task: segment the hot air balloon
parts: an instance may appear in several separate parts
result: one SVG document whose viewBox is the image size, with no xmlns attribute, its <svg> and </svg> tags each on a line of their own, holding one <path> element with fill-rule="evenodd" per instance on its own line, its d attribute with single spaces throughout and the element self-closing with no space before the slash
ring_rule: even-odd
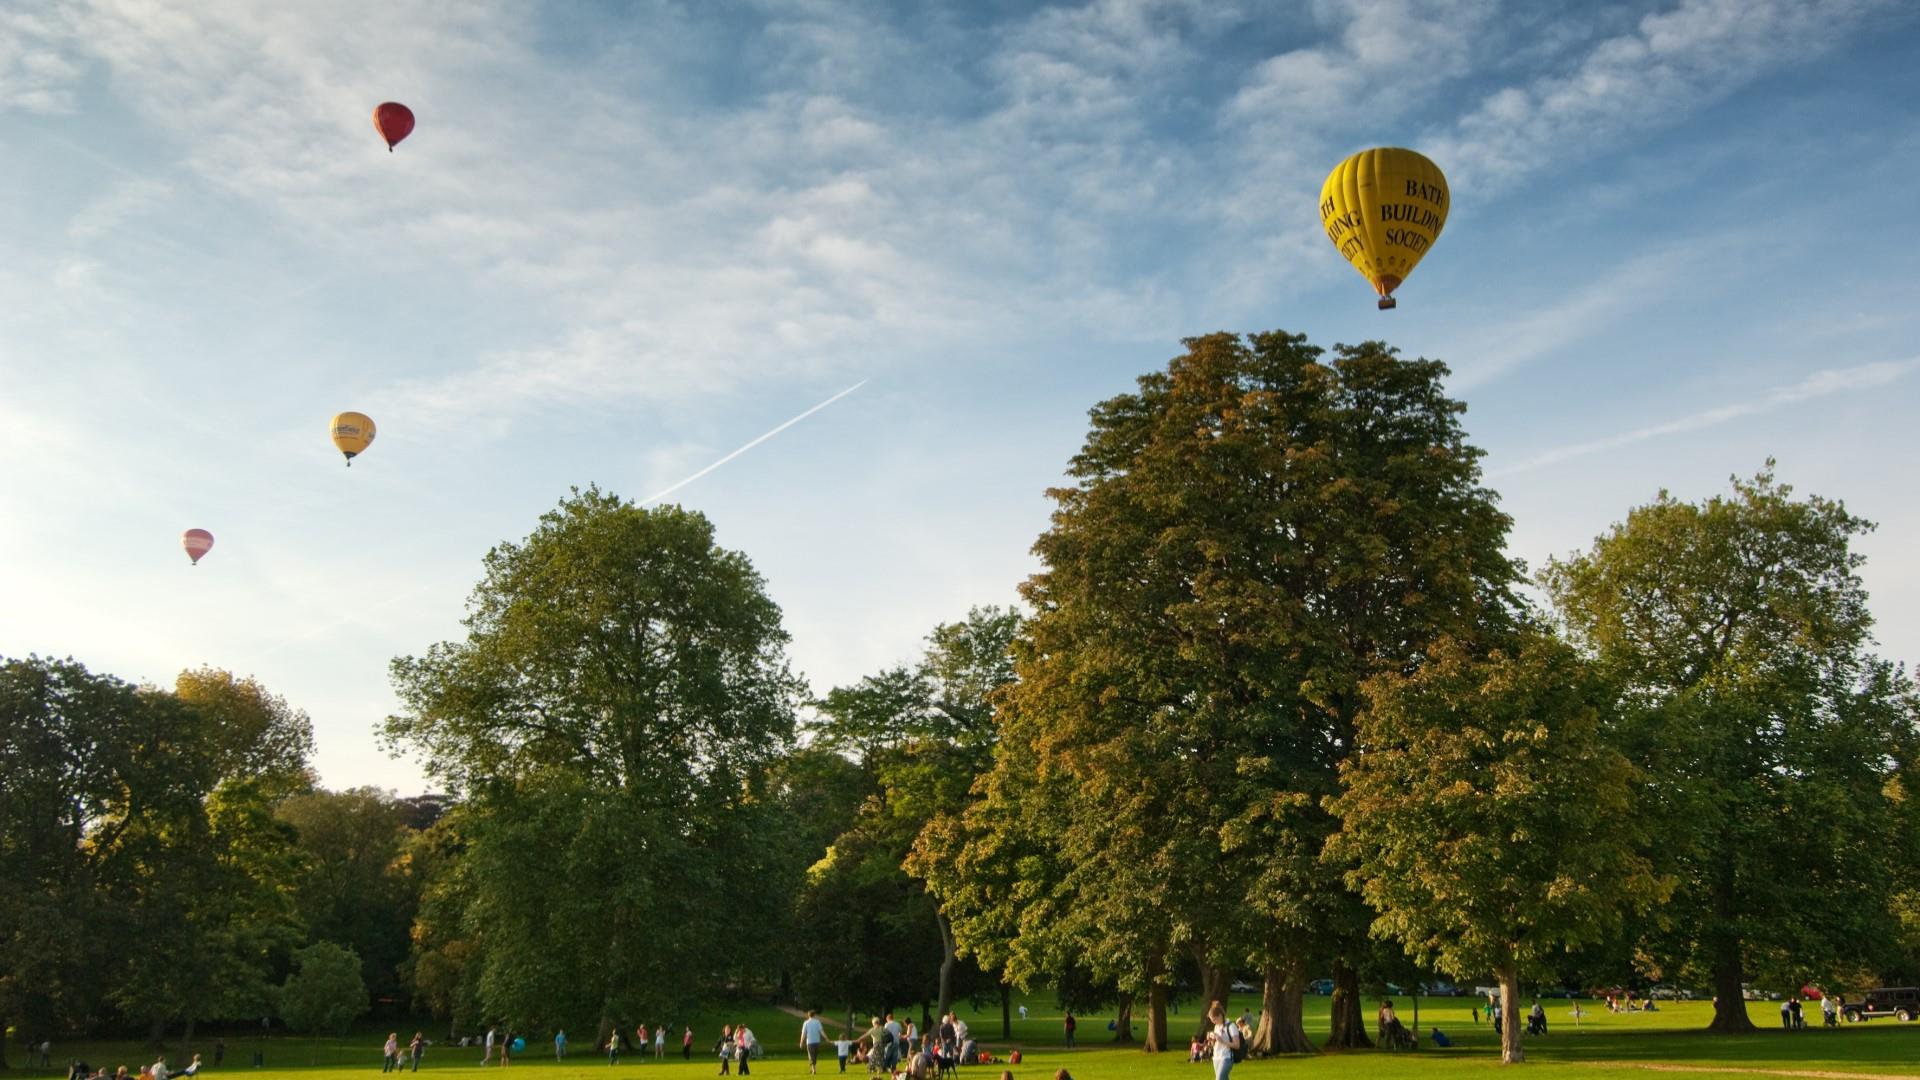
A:
<svg viewBox="0 0 1920 1080">
<path fill-rule="evenodd" d="M 386 102 L 377 106 L 373 112 L 373 123 L 376 130 L 387 143 L 390 151 L 410 134 L 415 125 L 414 115 L 407 106 L 394 102 Z"/>
<path fill-rule="evenodd" d="M 209 552 L 215 541 L 211 533 L 203 529 L 195 528 L 184 531 L 181 538 L 182 545 L 194 565 Z"/>
<path fill-rule="evenodd" d="M 1324 183 L 1319 206 L 1321 221 L 1330 240 L 1355 269 L 1372 283 L 1380 297 L 1378 307 L 1383 310 L 1397 306 L 1393 294 L 1439 237 L 1447 217 L 1451 199 L 1444 174 L 1433 162 L 1417 152 L 1401 148 L 1375 148 L 1356 153 L 1334 168 Z"/>
<path fill-rule="evenodd" d="M 375 436 L 375 425 L 371 418 L 359 412 L 343 412 L 334 416 L 330 425 L 330 435 L 335 446 L 344 454 L 350 468 L 352 458 L 368 449 Z"/>
</svg>

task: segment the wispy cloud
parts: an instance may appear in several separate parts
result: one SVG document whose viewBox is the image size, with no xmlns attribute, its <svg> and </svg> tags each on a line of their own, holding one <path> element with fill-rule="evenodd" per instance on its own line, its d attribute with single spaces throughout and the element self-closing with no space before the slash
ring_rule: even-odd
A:
<svg viewBox="0 0 1920 1080">
<path fill-rule="evenodd" d="M 1792 384 L 1777 389 L 1761 397 L 1716 406 L 1676 419 L 1631 430 L 1608 437 L 1576 443 L 1545 451 L 1514 465 L 1488 470 L 1490 479 L 1541 469 L 1575 458 L 1589 456 L 1664 437 L 1691 432 L 1818 398 L 1873 389 L 1891 384 L 1920 369 L 1920 357 L 1899 361 L 1876 362 L 1847 368 L 1819 370 Z"/>
<path fill-rule="evenodd" d="M 1675 8 L 1644 16 L 1632 32 L 1609 37 L 1592 46 L 1570 73 L 1545 75 L 1489 93 L 1475 109 L 1425 141 L 1460 190 L 1490 193 L 1530 175 L 1591 153 L 1631 131 L 1668 126 L 1729 95 L 1768 72 L 1816 58 L 1856 32 L 1866 15 L 1890 6 L 1889 0 L 1684 0 Z"/>
<path fill-rule="evenodd" d="M 13 108 L 44 115 L 70 112 L 74 106 L 73 88 L 83 68 L 63 50 L 71 30 L 58 8 L 35 11 L 23 6 L 0 12 L 0 109 Z"/>
</svg>

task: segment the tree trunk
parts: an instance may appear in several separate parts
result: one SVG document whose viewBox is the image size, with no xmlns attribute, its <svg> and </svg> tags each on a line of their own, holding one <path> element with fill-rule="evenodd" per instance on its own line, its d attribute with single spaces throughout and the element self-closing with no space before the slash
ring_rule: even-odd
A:
<svg viewBox="0 0 1920 1080">
<path fill-rule="evenodd" d="M 164 1049 L 164 1029 L 165 1021 L 163 1017 L 159 1017 L 151 1021 L 147 1043 L 150 1049 Z"/>
<path fill-rule="evenodd" d="M 1421 1047 L 1420 1037 L 1418 981 L 1414 985 L 1414 991 L 1412 996 L 1413 1004 L 1413 1025 L 1412 1029 L 1413 1043 L 1413 1049 L 1417 1050 Z"/>
<path fill-rule="evenodd" d="M 1707 1030 L 1718 1033 L 1737 1034 L 1753 1033 L 1758 1030 L 1748 1015 L 1744 995 L 1743 970 L 1738 939 L 1728 935 L 1716 944 L 1716 954 L 1713 966 L 1714 1017 Z"/>
<path fill-rule="evenodd" d="M 1516 1010 L 1518 999 L 1517 965 L 1510 961 L 1500 969 L 1498 976 L 1500 988 L 1502 1031 L 1501 1036 L 1501 1059 L 1503 1064 L 1514 1064 L 1523 1062 L 1525 1058 L 1521 1043 L 1522 1030 L 1519 1016 Z"/>
<path fill-rule="evenodd" d="M 1159 1052 L 1169 1049 L 1167 1015 L 1167 991 L 1164 985 L 1156 980 L 1149 988 L 1149 1011 L 1146 1041 L 1143 1048 L 1148 1052 Z"/>
<path fill-rule="evenodd" d="M 1196 942 L 1191 947 L 1200 976 L 1202 1009 L 1217 1001 L 1226 1009 L 1230 992 L 1232 971 L 1223 965 L 1217 967 L 1210 963 L 1204 944 Z"/>
<path fill-rule="evenodd" d="M 1011 1040 L 1013 1036 L 1011 1025 L 1012 1008 L 1011 1003 L 1011 986 L 1003 980 L 999 986 L 1000 994 L 1002 1026 L 1002 1039 Z"/>
<path fill-rule="evenodd" d="M 1354 969 L 1343 962 L 1337 962 L 1335 966 L 1333 991 L 1331 1005 L 1331 1029 L 1329 1037 L 1324 1045 L 1328 1048 L 1370 1048 L 1373 1043 L 1367 1032 L 1362 1015 L 1358 975 Z"/>
<path fill-rule="evenodd" d="M 1115 1023 L 1114 1044 L 1131 1045 L 1137 1043 L 1132 1031 L 1132 1018 L 1133 996 L 1129 994 L 1122 994 L 1119 1001 Z"/>
<path fill-rule="evenodd" d="M 1314 1053 L 1316 1049 L 1304 1033 L 1303 1016 L 1303 966 L 1295 960 L 1269 966 L 1265 971 L 1262 993 L 1262 1015 L 1258 1029 L 1249 1048 L 1249 1053 L 1261 1055 L 1288 1053 Z"/>
<path fill-rule="evenodd" d="M 7 1070 L 11 1068 L 6 1056 L 6 1042 L 5 1033 L 8 1027 L 8 1018 L 0 1014 L 0 1070 Z"/>
<path fill-rule="evenodd" d="M 189 1053 L 193 1042 L 196 1025 L 196 1018 L 191 1014 L 186 1022 L 182 1041 L 179 1046 L 179 1050 L 183 1058 Z"/>
<path fill-rule="evenodd" d="M 942 951 L 939 973 L 939 1015 L 943 1017 L 952 1011 L 952 982 L 956 959 L 955 940 L 950 921 L 940 910 L 935 911 Z"/>
</svg>

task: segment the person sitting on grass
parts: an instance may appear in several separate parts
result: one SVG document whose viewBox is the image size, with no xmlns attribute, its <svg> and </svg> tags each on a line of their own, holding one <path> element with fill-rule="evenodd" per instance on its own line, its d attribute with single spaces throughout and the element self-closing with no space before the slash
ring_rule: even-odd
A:
<svg viewBox="0 0 1920 1080">
<path fill-rule="evenodd" d="M 1452 1043 L 1449 1037 L 1444 1034 L 1439 1028 L 1435 1027 L 1431 1029 L 1430 1037 L 1437 1047 L 1450 1047 Z"/>
</svg>

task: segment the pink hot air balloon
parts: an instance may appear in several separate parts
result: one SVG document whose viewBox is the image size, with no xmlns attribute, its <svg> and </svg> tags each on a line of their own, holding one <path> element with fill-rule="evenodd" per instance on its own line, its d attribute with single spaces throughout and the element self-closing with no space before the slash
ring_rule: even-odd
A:
<svg viewBox="0 0 1920 1080">
<path fill-rule="evenodd" d="M 212 548 L 214 541 L 212 534 L 204 529 L 194 528 L 184 532 L 181 539 L 182 545 L 194 565 Z"/>
</svg>

